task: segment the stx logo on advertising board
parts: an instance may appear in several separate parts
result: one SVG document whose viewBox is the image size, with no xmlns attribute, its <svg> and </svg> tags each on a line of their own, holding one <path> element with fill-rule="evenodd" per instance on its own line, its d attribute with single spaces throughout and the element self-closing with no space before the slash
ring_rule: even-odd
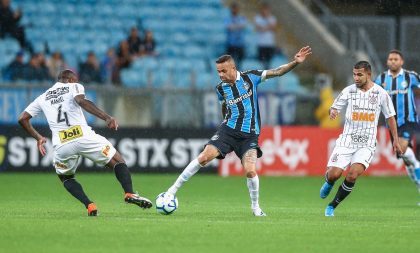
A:
<svg viewBox="0 0 420 253">
<path fill-rule="evenodd" d="M 352 120 L 355 121 L 368 121 L 373 122 L 375 119 L 375 115 L 374 113 L 360 112 L 353 112 L 352 115 Z"/>
</svg>

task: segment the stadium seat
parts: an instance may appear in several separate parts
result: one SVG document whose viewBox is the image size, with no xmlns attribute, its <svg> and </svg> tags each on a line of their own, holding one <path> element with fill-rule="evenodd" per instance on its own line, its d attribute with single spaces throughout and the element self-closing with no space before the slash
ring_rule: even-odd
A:
<svg viewBox="0 0 420 253">
<path fill-rule="evenodd" d="M 127 37 L 130 27 L 135 25 L 141 29 L 149 29 L 153 32 L 157 43 L 156 50 L 159 54 L 159 58 L 149 57 L 136 59 L 130 68 L 123 71 L 122 78 L 124 86 L 135 87 L 144 87 L 150 81 L 157 87 L 162 87 L 171 83 L 176 87 L 189 87 L 193 83 L 192 76 L 197 75 L 197 80 L 202 88 L 218 82 L 216 73 L 214 68 L 207 67 L 214 64 L 214 58 L 224 53 L 226 36 L 222 17 L 229 15 L 229 9 L 224 7 L 221 0 L 163 0 L 159 1 L 151 0 L 127 0 L 123 1 L 113 0 L 69 0 L 65 1 L 55 0 L 16 0 L 15 5 L 22 6 L 25 16 L 23 22 L 30 25 L 27 29 L 27 37 L 31 42 L 36 52 L 42 52 L 46 49 L 45 45 L 47 41 L 50 52 L 57 51 L 62 52 L 70 66 L 77 67 L 78 63 L 85 58 L 88 51 L 94 51 L 100 61 L 108 48 L 117 46 L 119 42 Z M 12 56 L 19 48 L 16 42 L 11 51 Z M 213 60 L 208 63 L 209 58 Z"/>
<path fill-rule="evenodd" d="M 262 70 L 264 69 L 262 64 L 259 60 L 253 59 L 245 59 L 244 61 L 243 59 L 240 69 L 244 71 L 249 70 Z"/>
<path fill-rule="evenodd" d="M 276 68 L 284 64 L 288 63 L 288 59 L 283 55 L 282 54 L 279 54 L 275 55 L 272 59 L 270 63 L 270 67 L 272 68 Z"/>
<path fill-rule="evenodd" d="M 147 75 L 146 71 L 138 71 L 130 69 L 125 69 L 121 71 L 121 79 L 124 86 L 130 88 L 136 88 L 145 87 L 147 84 Z"/>
<path fill-rule="evenodd" d="M 308 91 L 305 87 L 301 86 L 298 77 L 292 72 L 290 72 L 280 78 L 278 78 L 278 85 L 279 91 L 297 94 L 303 94 L 308 92 Z"/>
</svg>

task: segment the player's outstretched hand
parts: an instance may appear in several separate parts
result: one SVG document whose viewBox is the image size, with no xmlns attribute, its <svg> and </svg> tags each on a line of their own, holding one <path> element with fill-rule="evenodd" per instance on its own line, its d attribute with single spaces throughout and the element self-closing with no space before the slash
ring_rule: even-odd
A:
<svg viewBox="0 0 420 253">
<path fill-rule="evenodd" d="M 46 150 L 44 145 L 46 142 L 47 141 L 45 137 L 42 137 L 38 139 L 37 144 L 38 149 L 42 156 L 45 156 L 46 154 Z"/>
<path fill-rule="evenodd" d="M 329 111 L 330 117 L 331 121 L 332 120 L 336 119 L 339 113 L 336 109 L 332 108 L 331 107 Z"/>
<path fill-rule="evenodd" d="M 393 144 L 393 149 L 395 153 L 399 156 L 401 156 L 403 154 L 402 149 L 398 141 L 394 141 Z"/>
<path fill-rule="evenodd" d="M 298 53 L 294 56 L 294 60 L 298 63 L 300 63 L 304 61 L 305 61 L 306 57 L 307 56 L 313 53 L 312 52 L 312 51 L 310 47 L 308 46 L 304 46 L 306 47 L 301 48 Z"/>
<path fill-rule="evenodd" d="M 111 129 L 116 130 L 118 129 L 118 124 L 115 118 L 111 117 L 106 120 L 107 127 Z"/>
</svg>

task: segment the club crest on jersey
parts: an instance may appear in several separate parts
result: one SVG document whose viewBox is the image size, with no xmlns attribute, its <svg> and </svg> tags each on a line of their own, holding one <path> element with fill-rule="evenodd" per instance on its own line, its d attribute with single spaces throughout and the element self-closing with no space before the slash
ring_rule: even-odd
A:
<svg viewBox="0 0 420 253">
<path fill-rule="evenodd" d="M 248 90 L 250 87 L 250 85 L 246 82 L 244 82 L 243 85 L 244 89 Z"/>
<path fill-rule="evenodd" d="M 405 80 L 401 82 L 402 89 L 403 87 L 404 89 L 407 88 L 408 85 L 407 80 L 406 82 Z"/>
<path fill-rule="evenodd" d="M 372 104 L 376 104 L 378 101 L 378 96 L 373 96 L 375 95 L 369 97 L 369 103 Z"/>
</svg>

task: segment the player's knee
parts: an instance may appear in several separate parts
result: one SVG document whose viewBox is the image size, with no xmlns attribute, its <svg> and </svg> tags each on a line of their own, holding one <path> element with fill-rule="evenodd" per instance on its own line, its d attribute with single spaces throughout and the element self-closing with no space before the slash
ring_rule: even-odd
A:
<svg viewBox="0 0 420 253">
<path fill-rule="evenodd" d="M 352 183 L 356 182 L 357 179 L 359 175 L 358 174 L 358 173 L 350 171 L 349 172 L 346 177 L 346 179 L 348 182 L 352 182 Z"/>
<path fill-rule="evenodd" d="M 66 180 L 72 179 L 76 176 L 73 175 L 57 175 L 63 184 Z"/>
<path fill-rule="evenodd" d="M 113 157 L 112 159 L 116 162 L 114 163 L 125 163 L 125 161 L 121 154 L 117 151 Z"/>
<path fill-rule="evenodd" d="M 204 166 L 205 165 L 209 162 L 210 162 L 210 156 L 207 154 L 203 152 L 198 156 L 198 162 L 202 165 Z"/>
<path fill-rule="evenodd" d="M 327 177 L 329 181 L 335 181 L 340 178 L 342 174 L 342 170 L 340 169 L 329 169 L 327 172 Z"/>
<path fill-rule="evenodd" d="M 256 176 L 257 176 L 257 174 L 255 170 L 250 170 L 252 171 L 247 171 L 246 174 L 247 179 L 248 178 L 252 178 Z"/>
</svg>

